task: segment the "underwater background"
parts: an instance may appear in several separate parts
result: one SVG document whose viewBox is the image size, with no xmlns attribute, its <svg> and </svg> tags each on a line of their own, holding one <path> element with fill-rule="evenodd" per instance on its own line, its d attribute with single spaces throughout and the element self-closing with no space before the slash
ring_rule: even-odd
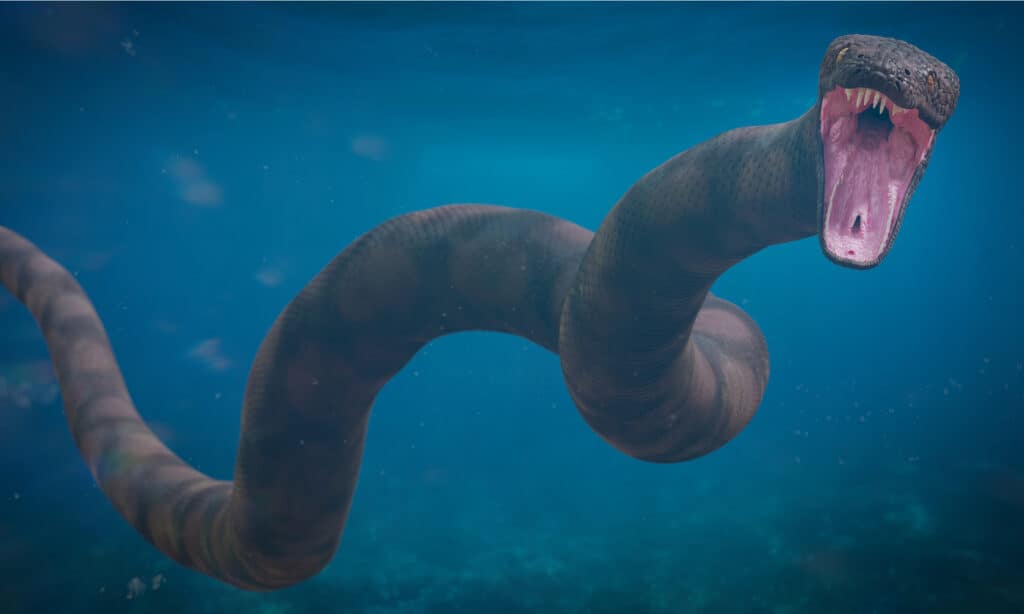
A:
<svg viewBox="0 0 1024 614">
<path fill-rule="evenodd" d="M 958 109 L 943 131 L 893 251 L 877 269 L 857 272 L 830 264 L 814 239 L 769 248 L 725 273 L 714 291 L 748 310 L 767 336 L 773 370 L 764 402 L 750 426 L 726 447 L 688 464 L 656 465 L 630 459 L 603 442 L 579 417 L 563 384 L 557 357 L 519 338 L 478 332 L 431 342 L 380 394 L 372 416 L 360 481 L 339 553 L 319 577 L 269 595 L 243 592 L 177 566 L 139 538 L 96 488 L 68 432 L 42 337 L 24 307 L 0 290 L 0 613 L 395 612 L 1024 612 L 1024 295 L 1021 119 L 1024 4 L 50 4 L 0 5 L 0 223 L 22 233 L 75 273 L 102 316 L 140 413 L 177 453 L 214 478 L 231 478 L 247 367 L 274 318 L 306 282 L 355 237 L 394 215 L 451 202 L 486 202 L 542 210 L 593 228 L 634 181 L 670 156 L 733 127 L 791 120 L 814 104 L 821 54 L 837 34 L 870 33 L 907 39 L 958 70 L 962 88 Z"/>
</svg>

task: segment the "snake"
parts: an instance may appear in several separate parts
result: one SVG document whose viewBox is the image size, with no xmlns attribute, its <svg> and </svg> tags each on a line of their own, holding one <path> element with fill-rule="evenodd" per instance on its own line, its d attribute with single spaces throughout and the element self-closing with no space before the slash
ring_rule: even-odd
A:
<svg viewBox="0 0 1024 614">
<path fill-rule="evenodd" d="M 817 235 L 823 255 L 838 265 L 859 269 L 873 268 L 889 253 L 934 147 L 936 135 L 949 119 L 959 98 L 960 81 L 953 69 L 912 44 L 897 39 L 852 34 L 833 39 L 820 62 L 816 102 L 799 117 L 782 123 L 735 128 L 685 150 L 648 172 L 624 193 L 594 232 L 543 212 L 485 204 L 453 204 L 399 215 L 362 234 L 328 263 L 282 310 L 257 349 L 245 387 L 237 455 L 232 480 L 215 480 L 196 470 L 161 442 L 136 411 L 97 310 L 73 275 L 20 234 L 0 225 L 0 283 L 30 311 L 44 336 L 58 382 L 70 431 L 93 478 L 115 508 L 147 542 L 181 565 L 245 590 L 272 591 L 316 576 L 336 554 L 357 483 L 370 412 L 377 394 L 430 340 L 459 331 L 482 330 L 518 335 L 557 354 L 571 399 L 587 424 L 614 448 L 643 462 L 668 463 L 690 460 L 722 447 L 748 424 L 762 400 L 769 376 L 769 356 L 762 330 L 742 309 L 710 292 L 713 282 L 732 266 L 767 247 Z"/>
</svg>

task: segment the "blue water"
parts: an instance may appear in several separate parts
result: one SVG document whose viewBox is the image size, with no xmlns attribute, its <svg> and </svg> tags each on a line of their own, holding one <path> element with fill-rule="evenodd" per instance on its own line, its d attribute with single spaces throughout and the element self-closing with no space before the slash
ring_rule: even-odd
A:
<svg viewBox="0 0 1024 614">
<path fill-rule="evenodd" d="M 231 476 L 248 364 L 277 313 L 318 270 L 354 238 L 391 216 L 448 202 L 489 202 L 542 210 L 593 228 L 634 180 L 672 155 L 732 127 L 790 120 L 813 105 L 820 57 L 832 37 L 853 32 L 902 37 L 950 64 L 962 78 L 960 106 L 941 135 L 891 256 L 870 272 L 842 269 L 828 262 L 813 239 L 770 248 L 728 271 L 715 290 L 751 313 L 767 336 L 774 367 L 765 400 L 751 425 L 726 447 L 695 462 L 664 466 L 634 461 L 608 446 L 579 418 L 566 391 L 556 357 L 521 339 L 493 334 L 456 335 L 432 343 L 381 393 L 374 410 L 358 489 L 338 556 L 317 578 L 279 593 L 247 594 L 175 565 L 135 534 L 95 487 L 67 431 L 41 335 L 22 306 L 0 291 L 0 612 L 252 612 L 267 614 L 310 612 L 1024 612 L 1024 358 L 1021 169 L 1024 6 L 1017 4 L 610 4 L 286 5 L 7 4 L 0 7 L 0 222 L 27 236 L 77 274 L 102 316 L 140 412 L 175 451 L 215 478 Z"/>
</svg>

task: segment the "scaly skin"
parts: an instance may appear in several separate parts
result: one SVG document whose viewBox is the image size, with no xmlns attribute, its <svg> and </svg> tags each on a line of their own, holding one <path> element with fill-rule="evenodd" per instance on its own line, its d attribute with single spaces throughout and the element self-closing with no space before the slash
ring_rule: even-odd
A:
<svg viewBox="0 0 1024 614">
<path fill-rule="evenodd" d="M 519 335 L 559 354 L 568 388 L 587 422 L 615 447 L 637 458 L 665 463 L 698 457 L 723 445 L 747 424 L 759 404 L 767 382 L 769 363 L 764 338 L 754 322 L 736 306 L 708 294 L 713 281 L 733 264 L 770 245 L 814 235 L 820 224 L 822 158 L 817 106 L 786 124 L 735 129 L 682 153 L 645 175 L 621 200 L 595 233 L 542 213 L 482 205 L 447 206 L 397 217 L 366 233 L 332 260 L 283 311 L 258 349 L 247 385 L 234 482 L 215 481 L 194 470 L 160 442 L 135 411 L 98 314 L 73 276 L 14 231 L 0 227 L 0 282 L 32 312 L 45 336 L 59 380 L 70 430 L 97 482 L 119 512 L 152 544 L 179 563 L 231 584 L 251 590 L 275 590 L 313 576 L 328 563 L 337 548 L 357 480 L 370 408 L 377 392 L 431 339 L 462 330 L 491 330 Z M 842 44 L 869 47 L 882 39 L 846 37 Z M 837 51 L 830 46 L 822 71 L 822 84 L 837 77 L 825 66 Z M 933 105 L 928 112 L 945 121 L 941 108 Z"/>
</svg>

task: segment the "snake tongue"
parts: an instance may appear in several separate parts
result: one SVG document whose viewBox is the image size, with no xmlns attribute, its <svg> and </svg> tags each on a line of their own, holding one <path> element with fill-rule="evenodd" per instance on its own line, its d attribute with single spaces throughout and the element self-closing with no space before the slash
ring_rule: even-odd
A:
<svg viewBox="0 0 1024 614">
<path fill-rule="evenodd" d="M 934 132 L 919 116 L 916 109 L 902 109 L 877 92 L 866 88 L 851 90 L 838 87 L 823 98 L 821 110 L 821 131 L 825 167 L 824 208 L 821 232 L 825 248 L 830 256 L 838 261 L 855 265 L 870 266 L 878 262 L 891 243 L 908 196 L 908 190 L 915 170 L 924 160 L 933 142 Z"/>
</svg>

